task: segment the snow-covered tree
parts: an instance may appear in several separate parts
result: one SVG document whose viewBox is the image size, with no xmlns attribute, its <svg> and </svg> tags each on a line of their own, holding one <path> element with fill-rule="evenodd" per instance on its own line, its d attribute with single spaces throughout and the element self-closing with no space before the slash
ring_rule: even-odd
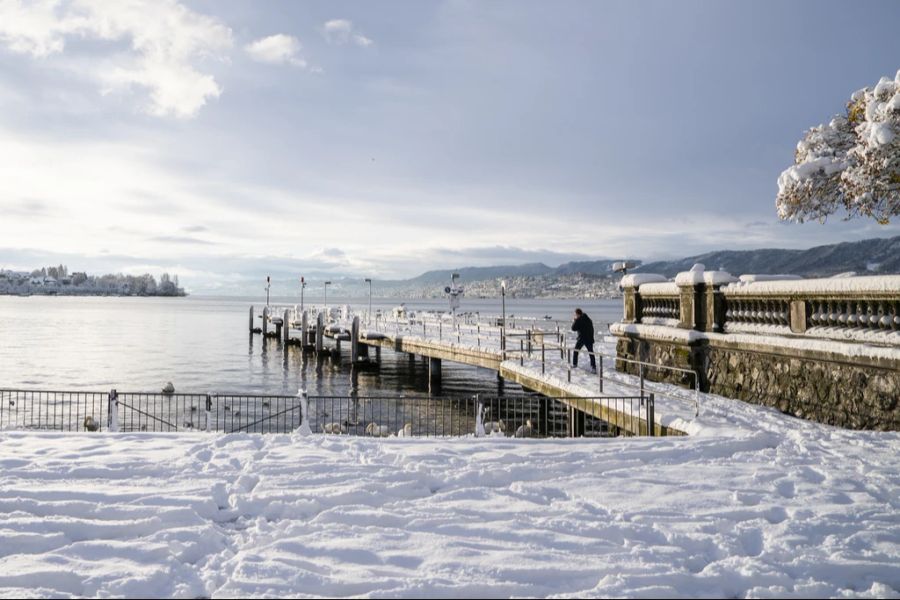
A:
<svg viewBox="0 0 900 600">
<path fill-rule="evenodd" d="M 809 129 L 798 144 L 795 156 L 795 164 L 779 175 L 776 205 L 780 218 L 802 222 L 808 219 L 822 220 L 844 207 L 849 217 L 868 216 L 883 224 L 900 214 L 900 70 L 894 80 L 883 77 L 873 89 L 866 88 L 855 92 L 847 106 L 846 116 L 836 116 L 830 123 Z"/>
</svg>

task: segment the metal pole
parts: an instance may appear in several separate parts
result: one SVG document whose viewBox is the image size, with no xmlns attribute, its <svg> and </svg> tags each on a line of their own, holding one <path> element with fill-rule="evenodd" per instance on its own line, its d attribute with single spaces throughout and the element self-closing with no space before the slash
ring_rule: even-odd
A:
<svg viewBox="0 0 900 600">
<path fill-rule="evenodd" d="M 602 395 L 603 391 L 604 382 L 603 369 L 603 355 L 598 356 L 599 362 L 598 366 L 599 382 L 599 390 Z"/>
<path fill-rule="evenodd" d="M 639 366 L 640 390 L 641 397 L 641 401 L 643 404 L 645 391 L 644 386 L 644 380 L 643 363 L 640 363 Z"/>
<path fill-rule="evenodd" d="M 545 347 L 544 342 L 542 337 L 541 346 L 541 357 L 542 375 L 545 374 Z M 602 392 L 602 387 L 601 390 Z"/>
</svg>

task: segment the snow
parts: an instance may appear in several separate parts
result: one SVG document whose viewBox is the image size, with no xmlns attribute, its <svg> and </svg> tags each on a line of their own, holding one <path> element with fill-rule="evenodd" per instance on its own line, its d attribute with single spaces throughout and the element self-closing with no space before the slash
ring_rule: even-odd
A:
<svg viewBox="0 0 900 600">
<path fill-rule="evenodd" d="M 658 274 L 638 273 L 636 274 L 631 274 L 623 276 L 621 282 L 621 287 L 638 287 L 644 284 L 662 282 L 667 281 L 665 277 Z"/>
<path fill-rule="evenodd" d="M 695 263 L 689 271 L 678 273 L 675 278 L 675 283 L 680 286 L 700 284 L 704 282 L 704 276 L 705 266 L 700 263 Z"/>
<path fill-rule="evenodd" d="M 437 439 L 352 437 L 298 432 L 294 435 L 0 432 L 0 596 L 78 596 L 211 597 L 312 596 L 473 597 L 542 596 L 898 596 L 900 582 L 900 433 L 847 431 L 785 416 L 778 411 L 648 380 L 646 390 L 655 393 L 657 422 L 689 433 L 690 437 L 535 440 L 491 436 Z M 571 371 L 555 352 L 543 375 L 539 358 L 504 360 L 502 368 L 549 381 L 573 396 L 597 396 L 601 376 L 582 368 Z M 610 331 L 675 336 L 680 340 L 766 338 L 751 334 L 709 334 L 660 326 L 615 324 Z M 461 328 L 459 335 L 444 329 L 445 343 L 497 354 L 499 341 L 494 328 Z M 603 357 L 603 393 L 635 396 L 639 379 L 614 371 L 614 361 Z M 428 326 L 427 335 L 406 337 L 436 344 L 437 327 Z M 595 346 L 600 353 L 614 353 L 614 343 L 605 338 Z"/>
<path fill-rule="evenodd" d="M 886 275 L 882 276 L 867 276 L 840 278 L 800 279 L 791 281 L 757 281 L 745 284 L 739 283 L 723 286 L 722 291 L 729 295 L 749 295 L 767 294 L 776 295 L 817 293 L 822 294 L 861 293 L 891 293 L 900 295 L 900 275 Z"/>
<path fill-rule="evenodd" d="M 0 433 L 0 595 L 200 597 L 322 596 L 469 597 L 546 596 L 896 596 L 900 588 L 900 434 L 852 432 L 801 421 L 735 401 L 711 398 L 703 411 L 710 430 L 725 421 L 729 434 L 674 438 L 567 440 L 356 438 L 337 436 Z"/>
<path fill-rule="evenodd" d="M 746 274 L 740 276 L 739 281 L 742 283 L 749 283 L 769 281 L 796 280 L 803 278 L 801 276 L 788 274 Z"/>
<path fill-rule="evenodd" d="M 676 282 L 660 282 L 658 283 L 647 283 L 640 286 L 639 291 L 642 296 L 678 296 L 680 293 L 678 285 Z"/>
</svg>

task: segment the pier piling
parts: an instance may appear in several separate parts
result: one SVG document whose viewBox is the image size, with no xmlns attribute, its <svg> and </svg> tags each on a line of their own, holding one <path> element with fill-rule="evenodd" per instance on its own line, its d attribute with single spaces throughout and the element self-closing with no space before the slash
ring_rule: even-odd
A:
<svg viewBox="0 0 900 600">
<path fill-rule="evenodd" d="M 323 339 L 324 335 L 324 315 L 321 311 L 317 315 L 316 329 L 315 336 L 315 349 L 317 354 L 321 354 L 324 348 L 324 343 Z"/>
</svg>

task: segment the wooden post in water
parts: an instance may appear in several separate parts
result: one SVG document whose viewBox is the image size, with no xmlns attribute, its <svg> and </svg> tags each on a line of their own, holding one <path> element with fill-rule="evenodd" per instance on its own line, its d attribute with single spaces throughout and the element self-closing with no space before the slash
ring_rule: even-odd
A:
<svg viewBox="0 0 900 600">
<path fill-rule="evenodd" d="M 429 392 L 435 392 L 439 390 L 441 385 L 441 358 L 428 358 L 429 378 Z"/>
<path fill-rule="evenodd" d="M 252 334 L 254 330 L 254 308 L 251 304 L 249 311 L 249 332 Z"/>
<path fill-rule="evenodd" d="M 359 328 L 360 322 L 358 316 L 354 316 L 351 327 L 351 362 L 355 366 L 359 359 Z"/>
<path fill-rule="evenodd" d="M 315 336 L 315 349 L 317 354 L 322 353 L 324 346 L 323 338 L 324 334 L 324 314 L 320 311 L 317 315 L 316 331 Z"/>
<path fill-rule="evenodd" d="M 286 308 L 283 315 L 283 341 L 286 347 L 290 340 L 290 327 L 289 312 Z"/>
<path fill-rule="evenodd" d="M 301 347 L 305 348 L 309 345 L 308 334 L 308 321 L 307 314 L 305 310 L 303 310 L 301 316 Z"/>
<path fill-rule="evenodd" d="M 268 311 L 268 307 L 263 308 L 262 325 L 262 333 L 264 337 L 267 335 L 268 329 L 268 318 L 269 314 Z"/>
</svg>

